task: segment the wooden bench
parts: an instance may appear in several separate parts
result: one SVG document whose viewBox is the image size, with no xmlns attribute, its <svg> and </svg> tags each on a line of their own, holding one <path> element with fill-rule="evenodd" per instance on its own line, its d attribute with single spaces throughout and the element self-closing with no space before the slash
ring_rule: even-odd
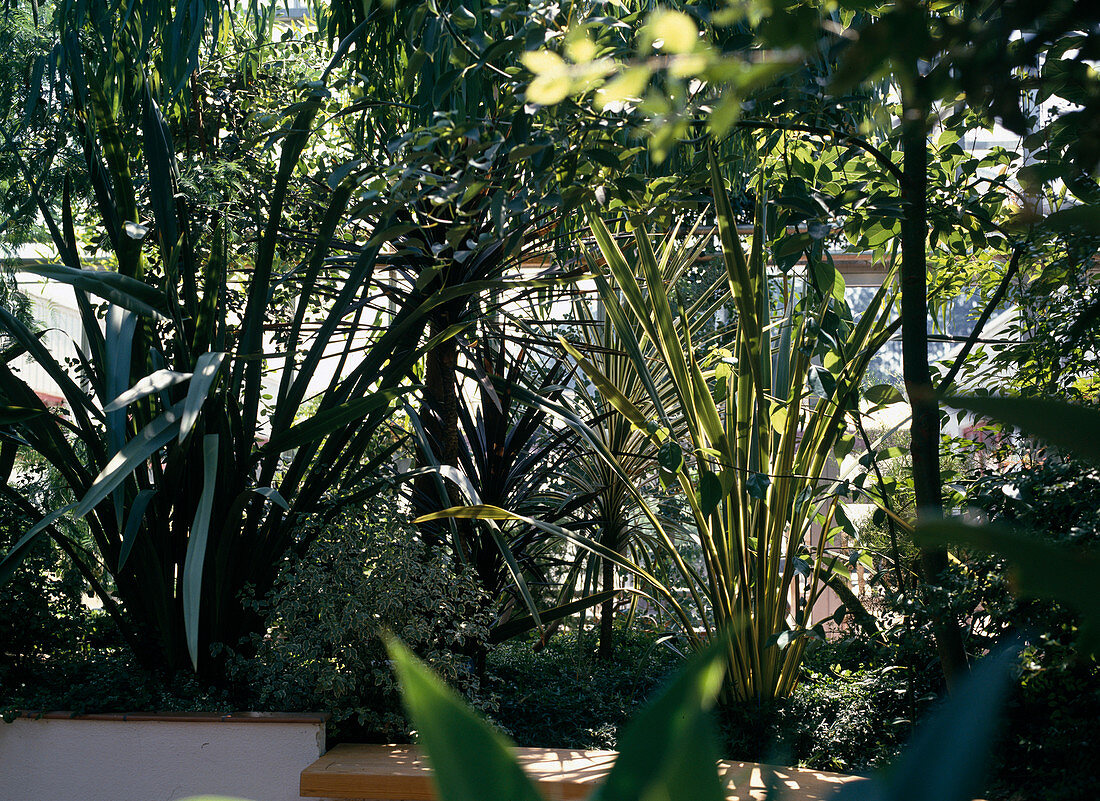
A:
<svg viewBox="0 0 1100 801">
<path fill-rule="evenodd" d="M 436 801 L 430 770 L 416 746 L 343 744 L 335 747 L 301 772 L 300 795 L 305 798 L 356 799 L 363 801 Z M 548 801 L 579 801 L 587 797 L 608 773 L 617 755 L 614 751 L 588 751 L 568 749 L 516 748 L 516 756 Z M 802 769 L 722 761 L 718 766 L 729 788 L 727 801 L 756 801 L 763 797 L 768 785 L 782 787 L 786 801 L 823 801 L 842 783 L 863 780 L 859 777 Z"/>
</svg>

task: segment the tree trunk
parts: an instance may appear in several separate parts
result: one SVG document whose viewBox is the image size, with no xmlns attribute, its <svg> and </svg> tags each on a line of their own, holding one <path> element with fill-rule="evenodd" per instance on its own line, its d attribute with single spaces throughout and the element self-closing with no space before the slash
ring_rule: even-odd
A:
<svg viewBox="0 0 1100 801">
<path fill-rule="evenodd" d="M 614 649 L 614 641 L 613 620 L 616 598 L 612 597 L 601 605 L 599 642 L 598 649 L 598 658 L 602 660 L 608 660 L 612 658 Z M 602 590 L 607 591 L 614 589 L 614 563 L 607 559 L 602 559 Z"/>
<path fill-rule="evenodd" d="M 942 517 L 939 453 L 940 419 L 928 363 L 926 250 L 927 234 L 927 127 L 928 103 L 921 97 L 913 97 L 920 89 L 910 89 L 903 98 L 902 138 L 904 151 L 902 194 L 904 213 L 901 223 L 901 301 L 904 381 L 912 411 L 911 449 L 915 502 L 918 520 L 933 520 Z M 967 670 L 967 661 L 959 623 L 945 615 L 935 615 L 933 628 L 937 650 L 949 690 Z M 920 563 L 925 583 L 934 587 L 940 585 L 949 561 L 945 548 L 921 548 Z M 919 86 L 920 80 L 914 64 L 915 83 Z"/>
<path fill-rule="evenodd" d="M 453 337 L 440 343 L 425 355 L 424 396 L 418 413 L 427 438 L 427 444 L 439 464 L 456 466 L 458 450 L 457 343 Z M 418 515 L 438 511 L 448 506 L 465 505 L 456 487 L 444 479 L 447 497 L 441 499 L 437 477 L 425 474 L 414 481 L 414 507 Z M 425 542 L 433 548 L 443 541 L 447 524 L 438 520 L 420 525 L 419 529 Z M 429 329 L 429 338 L 444 332 L 450 324 L 450 315 L 446 307 L 432 320 Z M 420 467 L 428 467 L 430 463 L 425 457 Z"/>
</svg>

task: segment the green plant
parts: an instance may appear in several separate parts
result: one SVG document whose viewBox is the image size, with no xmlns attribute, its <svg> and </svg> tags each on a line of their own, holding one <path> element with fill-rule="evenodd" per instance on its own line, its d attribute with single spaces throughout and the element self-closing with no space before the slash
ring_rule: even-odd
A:
<svg viewBox="0 0 1100 801">
<path fill-rule="evenodd" d="M 720 689 L 724 659 L 718 640 L 705 652 L 698 655 L 634 721 L 624 736 L 618 757 L 607 779 L 595 792 L 596 799 L 640 799 L 648 797 L 718 801 L 724 797 L 716 769 L 717 751 L 708 712 Z M 390 641 L 390 653 L 401 684 L 403 698 L 435 774 L 437 790 L 442 801 L 471 801 L 476 798 L 536 801 L 542 798 L 508 749 L 509 741 L 476 716 L 398 641 Z"/>
<path fill-rule="evenodd" d="M 290 560 L 282 569 L 270 594 L 248 602 L 264 619 L 264 629 L 245 643 L 244 652 L 229 657 L 227 670 L 248 708 L 329 712 L 335 737 L 392 741 L 409 736 L 382 639 L 386 631 L 399 636 L 454 687 L 485 710 L 493 708 L 473 670 L 472 655 L 487 642 L 491 620 L 482 591 L 470 570 L 453 566 L 444 553 L 429 550 L 397 509 L 397 497 L 385 492 L 362 508 L 345 508 L 340 518 L 325 523 L 302 556 Z"/>
<path fill-rule="evenodd" d="M 724 798 L 729 775 L 719 780 L 713 727 L 707 713 L 721 689 L 721 674 L 726 661 L 722 639 L 718 639 L 696 656 L 632 722 L 621 742 L 619 754 L 604 783 L 594 790 L 593 799 L 631 801 L 657 797 L 678 801 Z M 844 785 L 833 797 L 847 801 L 858 799 L 968 801 L 981 789 L 983 764 L 988 757 L 997 709 L 1005 690 L 1016 651 L 1011 646 L 985 659 L 958 695 L 940 707 L 891 769 L 868 781 Z M 521 799 L 536 801 L 542 797 L 508 750 L 509 742 L 475 715 L 399 643 L 392 642 L 389 649 L 402 686 L 403 697 L 435 775 L 436 788 L 442 801 Z M 782 788 L 769 787 L 767 798 L 782 797 Z"/>
<path fill-rule="evenodd" d="M 761 701 L 788 694 L 796 683 L 802 650 L 811 628 L 810 612 L 822 587 L 821 576 L 837 569 L 839 558 L 828 554 L 837 495 L 820 496 L 820 478 L 871 357 L 889 335 L 890 291 L 885 284 L 858 322 L 852 320 L 837 287 L 843 283 L 823 268 L 802 294 L 782 297 L 779 317 L 773 320 L 771 295 L 758 226 L 750 257 L 744 254 L 716 163 L 712 165 L 713 189 L 729 289 L 737 310 L 737 339 L 733 350 L 715 349 L 701 358 L 692 339 L 686 309 L 675 310 L 660 270 L 675 250 L 671 237 L 655 252 L 645 231 L 635 229 L 637 265 L 631 265 L 598 219 L 591 224 L 616 288 L 603 291 L 603 301 L 624 342 L 633 338 L 624 321 L 636 320 L 669 376 L 667 396 L 657 396 L 651 377 L 647 384 L 657 418 L 641 413 L 613 381 L 573 347 L 565 345 L 616 410 L 649 436 L 665 479 L 676 483 L 689 504 L 703 553 L 704 570 L 701 576 L 684 564 L 678 566 L 709 629 L 742 625 L 729 646 L 729 699 Z M 648 377 L 652 372 L 635 345 L 628 350 L 640 375 Z M 815 543 L 809 530 L 816 519 L 824 526 Z M 646 513 L 656 528 L 660 525 L 652 511 Z"/>
<path fill-rule="evenodd" d="M 48 541 L 39 541 L 7 583 L 0 587 L 0 693 L 8 697 L 18 688 L 33 682 L 42 665 L 83 650 L 90 629 L 89 612 L 82 603 L 85 583 L 55 544 Z M 12 547 L 31 522 L 18 510 L 0 503 L 0 551 Z M 30 471 L 23 464 L 24 480 L 30 480 Z"/>
<path fill-rule="evenodd" d="M 557 634 L 539 649 L 529 638 L 512 640 L 494 647 L 488 655 L 487 684 L 497 699 L 497 707 L 488 717 L 504 729 L 518 745 L 594 749 L 615 749 L 623 726 L 680 664 L 682 658 L 650 631 L 619 625 L 615 634 L 616 647 L 610 657 L 600 657 L 595 632 L 573 630 Z"/>
<path fill-rule="evenodd" d="M 580 507 L 583 520 L 577 531 L 634 564 L 646 565 L 650 572 L 658 572 L 661 556 L 649 524 L 634 495 L 638 488 L 649 486 L 657 453 L 646 432 L 615 411 L 615 407 L 590 380 L 578 380 L 563 401 L 599 443 L 599 449 L 588 446 L 569 462 L 565 475 L 566 502 Z M 651 404 L 650 385 L 659 396 L 667 391 L 668 376 L 656 360 L 656 350 L 637 321 L 617 320 L 583 300 L 573 303 L 573 321 L 576 332 L 567 338 L 571 345 L 594 363 L 628 401 L 651 416 L 657 415 Z M 600 587 L 606 593 L 614 590 L 616 562 L 581 548 L 570 570 L 574 581 L 586 593 Z M 680 285 L 697 264 L 695 249 L 684 249 L 662 264 L 662 280 L 668 285 Z M 715 303 L 705 290 L 689 304 L 686 318 L 692 327 L 691 337 L 700 336 L 712 320 Z M 606 660 L 614 656 L 614 610 L 620 599 L 614 596 L 603 603 L 600 614 L 600 656 Z M 641 353 L 641 359 L 650 365 L 650 373 L 640 374 L 631 350 L 635 346 Z M 661 514 L 663 524 L 672 532 L 682 534 L 668 515 Z M 613 464 L 600 457 L 600 450 L 615 455 L 617 462 Z M 640 597 L 631 593 L 629 609 L 634 610 Z M 600 262 L 597 253 L 589 253 L 590 263 Z M 625 337 L 618 329 L 622 324 L 630 328 Z M 605 276 L 598 276 L 597 287 L 606 284 Z"/>
<path fill-rule="evenodd" d="M 73 286 L 89 348 L 77 365 L 62 365 L 17 318 L 0 308 L 0 326 L 17 345 L 0 360 L 5 472 L 0 497 L 34 522 L 0 564 L 0 578 L 8 577 L 39 536 L 48 535 L 68 552 L 144 665 L 173 671 L 189 664 L 214 680 L 220 673 L 209 644 L 238 641 L 260 624 L 254 611 L 239 607 L 244 586 L 266 595 L 287 549 L 303 552 L 314 534 L 300 536 L 302 520 L 330 511 L 329 496 L 366 497 L 388 453 L 371 451 L 376 431 L 418 360 L 429 311 L 484 285 L 398 291 L 384 330 L 349 364 L 356 338 L 348 336 L 332 377 L 319 369 L 336 331 L 361 324 L 383 244 L 397 235 L 383 213 L 352 260 L 332 272 L 329 258 L 340 245 L 341 227 L 358 190 L 358 174 L 333 173 L 304 200 L 292 189 L 335 72 L 354 39 L 348 39 L 269 135 L 281 147 L 270 188 L 246 199 L 260 204 L 246 213 L 236 192 L 212 198 L 181 183 L 182 156 L 175 143 L 192 144 L 190 133 L 203 120 L 201 98 L 187 92 L 201 55 L 222 43 L 219 25 L 233 21 L 203 2 L 176 4 L 147 0 L 135 16 L 124 2 L 93 4 L 66 0 L 53 17 L 54 48 L 36 73 L 54 104 L 35 113 L 55 117 L 55 137 L 75 140 L 87 155 L 81 175 L 92 191 L 90 198 L 34 196 L 62 263 L 34 268 L 47 277 Z M 57 470 L 76 500 L 62 508 L 40 508 L 7 480 L 12 441 L 37 452 Z M 9 365 L 22 349 L 60 384 L 69 417 L 51 414 Z M 74 207 L 103 226 L 110 270 L 90 270 L 78 240 Z M 94 548 L 80 548 L 56 521 L 65 514 L 86 519 Z M 21 151 L 28 182 L 53 168 L 49 158 L 34 163 Z M 305 244 L 284 229 L 284 213 L 311 232 Z M 298 417 L 307 397 L 314 401 L 310 416 Z M 269 332 L 274 329 L 281 357 L 274 354 Z"/>
<path fill-rule="evenodd" d="M 591 218 L 592 230 L 612 281 L 600 284 L 603 305 L 646 391 L 652 413 L 641 410 L 599 366 L 563 339 L 562 344 L 612 407 L 636 429 L 645 433 L 656 455 L 662 481 L 676 486 L 688 503 L 702 553 L 703 571 L 690 566 L 638 487 L 601 440 L 575 414 L 556 409 L 628 484 L 688 594 L 686 603 L 648 571 L 601 544 L 546 523 L 536 523 L 637 574 L 676 617 L 688 642 L 698 648 L 717 630 L 740 626 L 728 646 L 729 671 L 724 700 L 758 703 L 789 694 L 797 682 L 802 651 L 815 623 L 810 618 L 825 575 L 841 568 L 841 555 L 830 552 L 838 494 L 823 492 L 820 479 L 852 406 L 869 360 L 891 333 L 892 290 L 884 284 L 857 323 L 842 300 L 843 280 L 826 264 L 816 264 L 801 293 L 783 296 L 778 317 L 772 318 L 772 301 L 758 222 L 751 255 L 745 256 L 717 165 L 712 162 L 712 185 L 727 281 L 738 314 L 736 347 L 699 353 L 687 307 L 675 306 L 663 273 L 669 261 L 681 262 L 682 245 L 673 231 L 656 249 L 644 229 L 634 227 L 636 264 L 631 264 L 600 219 Z M 495 506 L 447 509 L 438 516 L 528 519 Z M 651 360 L 668 376 L 660 393 Z M 652 344 L 654 359 L 643 359 L 640 339 Z M 813 524 L 822 523 L 823 535 L 811 538 Z"/>
</svg>

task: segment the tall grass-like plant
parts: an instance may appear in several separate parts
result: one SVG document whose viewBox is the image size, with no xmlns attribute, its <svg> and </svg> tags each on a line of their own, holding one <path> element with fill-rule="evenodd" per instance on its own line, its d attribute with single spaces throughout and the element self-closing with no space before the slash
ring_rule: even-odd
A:
<svg viewBox="0 0 1100 801">
<path fill-rule="evenodd" d="M 0 500 L 34 522 L 0 563 L 0 582 L 9 577 L 39 536 L 49 536 L 71 557 L 147 668 L 196 669 L 215 681 L 221 676 L 210 645 L 237 643 L 263 623 L 238 600 L 246 587 L 261 596 L 270 588 L 288 548 L 303 554 L 311 540 L 301 521 L 332 514 L 334 494 L 346 504 L 368 497 L 392 450 L 374 448 L 377 432 L 424 352 L 454 331 L 424 341 L 432 309 L 495 284 L 493 280 L 436 287 L 381 282 L 381 247 L 404 232 L 381 214 L 364 245 L 343 240 L 357 204 L 358 174 L 340 168 L 315 185 L 305 205 L 295 184 L 327 100 L 327 84 L 357 37 L 349 37 L 272 137 L 280 146 L 273 179 L 245 215 L 236 200 L 207 203 L 181 181 L 181 142 L 202 120 L 186 90 L 207 47 L 222 47 L 222 6 L 197 2 L 88 3 L 66 0 L 57 7 L 55 48 L 35 69 L 53 78 L 42 114 L 58 117 L 52 130 L 61 141 L 71 136 L 86 155 L 86 171 L 67 183 L 60 204 L 33 189 L 52 165 L 13 145 L 55 246 L 59 263 L 32 268 L 48 279 L 71 285 L 88 347 L 75 366 L 64 364 L 19 318 L 0 307 L 0 330 L 13 345 L 0 354 Z M 77 502 L 59 509 L 42 509 L 9 481 L 17 446 L 37 453 L 56 469 Z M 64 413 L 48 410 L 10 363 L 24 352 L 56 381 L 65 400 Z M 103 236 L 109 269 L 94 269 L 82 256 L 75 224 L 83 205 Z M 378 292 L 387 292 L 393 304 L 365 339 L 337 334 L 363 330 Z M 86 519 L 95 548 L 86 549 L 57 524 L 62 514 Z M 229 244 L 234 235 L 257 244 L 234 254 Z M 307 241 L 286 228 L 296 214 Z M 82 205 L 79 187 L 92 188 Z"/>
<path fill-rule="evenodd" d="M 634 390 L 567 341 L 562 344 L 612 407 L 655 447 L 662 480 L 678 488 L 691 511 L 702 554 L 702 570 L 687 562 L 643 494 L 643 484 L 624 469 L 622 462 L 578 416 L 559 406 L 560 416 L 576 428 L 627 483 L 678 574 L 675 588 L 599 542 L 560 532 L 587 549 L 634 572 L 683 626 L 685 638 L 699 648 L 718 631 L 731 627 L 736 633 L 728 644 L 727 702 L 760 702 L 789 693 L 796 684 L 804 646 L 815 623 L 812 610 L 830 572 L 843 570 L 834 523 L 840 497 L 822 480 L 849 410 L 857 403 L 860 381 L 870 360 L 897 325 L 890 322 L 895 291 L 886 283 L 856 322 L 843 301 L 843 281 L 826 266 L 814 264 L 797 292 L 774 299 L 770 291 L 761 226 L 755 226 L 751 253 L 744 253 L 717 165 L 712 163 L 712 184 L 728 293 L 738 311 L 733 349 L 714 348 L 701 354 L 687 310 L 674 301 L 664 268 L 687 248 L 671 233 L 655 244 L 642 227 L 634 227 L 634 261 L 629 260 L 601 219 L 591 218 L 591 227 L 610 280 L 601 282 L 603 304 L 649 400 L 645 409 L 633 400 Z M 485 508 L 447 511 L 454 516 L 508 516 L 508 511 Z"/>
<path fill-rule="evenodd" d="M 628 374 L 644 388 L 644 405 L 632 385 L 565 340 L 563 346 L 610 405 L 655 451 L 662 481 L 677 488 L 690 509 L 702 555 L 701 569 L 688 561 L 644 493 L 647 481 L 626 470 L 622 459 L 572 407 L 543 401 L 542 405 L 575 428 L 626 484 L 654 532 L 655 545 L 675 568 L 668 582 L 601 542 L 543 522 L 533 521 L 630 572 L 680 624 L 689 643 L 699 649 L 719 631 L 732 628 L 724 701 L 761 703 L 790 693 L 797 681 L 803 650 L 814 626 L 813 609 L 831 573 L 845 571 L 834 522 L 841 496 L 823 479 L 850 410 L 856 409 L 861 380 L 873 355 L 897 328 L 891 320 L 895 294 L 888 280 L 856 321 L 843 300 L 843 281 L 828 265 L 813 263 L 796 291 L 774 298 L 770 289 L 761 225 L 755 225 L 751 252 L 744 252 L 718 166 L 712 162 L 712 186 L 727 287 L 720 299 L 732 299 L 737 315 L 732 348 L 715 347 L 701 353 L 691 309 L 675 301 L 666 268 L 697 248 L 671 233 L 656 242 L 641 226 L 634 226 L 633 260 L 629 259 L 603 222 L 592 216 L 591 228 L 607 272 L 599 281 L 604 309 L 633 368 Z M 484 505 L 446 510 L 437 516 L 507 519 L 518 514 Z"/>
<path fill-rule="evenodd" d="M 598 543 L 655 573 L 660 573 L 668 559 L 660 559 L 661 548 L 654 548 L 653 530 L 634 497 L 634 485 L 644 483 L 651 475 L 657 452 L 645 431 L 620 414 L 595 385 L 587 381 L 575 381 L 569 399 L 597 441 L 618 460 L 613 465 L 589 448 L 570 461 L 565 483 L 572 501 L 584 500 L 585 529 Z M 655 417 L 647 382 L 659 397 L 669 391 L 667 374 L 654 359 L 653 347 L 636 321 L 625 321 L 630 333 L 625 341 L 612 318 L 584 298 L 573 303 L 573 322 L 578 331 L 573 343 L 604 374 L 631 403 Z M 577 553 L 577 576 L 587 592 L 599 587 L 606 594 L 615 589 L 615 562 L 582 549 Z M 664 284 L 676 285 L 696 262 L 705 243 L 701 241 L 696 247 L 683 249 L 662 265 Z M 687 311 L 693 336 L 702 336 L 723 299 L 704 296 Z M 613 617 L 619 598 L 609 598 L 601 607 L 599 651 L 601 658 L 610 658 L 614 648 Z M 604 292 L 610 291 L 604 275 L 597 275 L 596 284 Z M 651 365 L 648 373 L 638 373 L 637 365 L 642 361 Z M 631 612 L 636 611 L 637 596 L 632 596 Z M 637 359 L 629 352 L 636 347 Z"/>
</svg>

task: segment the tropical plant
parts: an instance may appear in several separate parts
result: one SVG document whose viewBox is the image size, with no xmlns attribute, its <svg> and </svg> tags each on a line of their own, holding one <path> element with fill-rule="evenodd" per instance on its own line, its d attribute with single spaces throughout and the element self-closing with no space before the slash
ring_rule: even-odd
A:
<svg viewBox="0 0 1100 801">
<path fill-rule="evenodd" d="M 599 220 L 593 219 L 594 236 L 623 299 L 608 291 L 603 297 L 610 319 L 638 321 L 670 378 L 670 398 L 650 395 L 659 418 L 647 418 L 596 365 L 566 345 L 611 404 L 637 428 L 648 431 L 666 478 L 676 482 L 691 508 L 703 554 L 704 574 L 685 573 L 699 599 L 707 598 L 706 627 L 744 626 L 729 644 L 729 700 L 764 700 L 789 693 L 797 681 L 802 649 L 813 625 L 812 610 L 822 588 L 822 576 L 838 569 L 841 557 L 832 551 L 838 494 L 821 494 L 820 481 L 834 444 L 844 428 L 846 412 L 856 403 L 860 381 L 871 357 L 891 333 L 892 290 L 885 284 L 856 323 L 826 270 L 807 277 L 803 293 L 780 298 L 780 314 L 773 320 L 771 294 L 758 226 L 750 256 L 744 254 L 716 163 L 712 175 L 717 218 L 730 293 L 737 311 L 737 340 L 732 350 L 717 348 L 700 358 L 690 334 L 687 309 L 675 311 L 659 268 L 675 251 L 671 236 L 655 252 L 645 231 L 635 230 L 638 263 L 631 266 Z M 649 367 L 635 356 L 635 370 L 650 376 Z M 677 439 L 678 425 L 686 434 L 685 448 Z M 815 542 L 814 523 L 822 525 Z M 620 323 L 620 337 L 629 336 Z"/>
<path fill-rule="evenodd" d="M 703 244 L 682 244 L 673 230 L 656 248 L 643 228 L 634 227 L 636 263 L 631 264 L 600 219 L 591 217 L 592 231 L 612 282 L 601 281 L 603 304 L 654 410 L 648 415 L 594 361 L 563 339 L 562 344 L 613 408 L 647 437 L 656 452 L 662 480 L 677 487 L 690 508 L 702 554 L 702 572 L 691 565 L 617 457 L 579 417 L 557 404 L 544 403 L 575 427 L 628 484 L 675 569 L 674 581 L 687 588 L 687 601 L 680 600 L 671 587 L 601 543 L 544 523 L 539 523 L 641 577 L 679 621 L 688 642 L 699 648 L 716 630 L 739 626 L 727 647 L 729 668 L 724 700 L 760 702 L 789 693 L 796 683 L 805 640 L 813 631 L 812 609 L 822 590 L 824 575 L 844 569 L 835 539 L 839 492 L 823 492 L 821 479 L 848 412 L 857 401 L 860 383 L 869 360 L 897 325 L 890 322 L 894 291 L 885 283 L 859 320 L 853 320 L 841 295 L 842 282 L 822 264 L 802 281 L 803 292 L 783 297 L 776 318 L 758 224 L 750 256 L 745 255 L 717 164 L 712 164 L 712 185 L 728 290 L 738 314 L 734 349 L 716 348 L 700 356 L 691 321 L 698 308 L 675 307 L 663 268 L 670 262 L 691 263 Z M 436 516 L 528 519 L 507 510 L 486 506 L 448 509 Z M 668 374 L 666 389 L 659 392 L 656 369 Z M 654 348 L 652 359 L 643 358 L 642 340 Z"/>
<path fill-rule="evenodd" d="M 413 485 L 413 508 L 423 513 L 437 509 L 449 493 L 439 486 L 445 482 L 467 502 L 501 506 L 556 523 L 570 518 L 573 504 L 560 502 L 551 489 L 560 479 L 561 464 L 567 461 L 577 439 L 568 429 L 556 431 L 547 426 L 544 411 L 521 402 L 512 388 L 518 387 L 553 397 L 562 393 L 558 385 L 564 372 L 560 358 L 544 364 L 538 343 L 530 351 L 519 336 L 505 334 L 508 321 L 482 317 L 473 332 L 475 340 L 463 334 L 456 338 L 468 363 L 457 370 L 460 379 L 467 379 L 456 388 L 454 464 L 441 464 L 420 415 L 410 413 L 420 457 L 437 477 L 424 488 Z M 551 588 L 558 559 L 556 541 L 541 530 L 521 522 L 451 521 L 445 524 L 422 523 L 421 533 L 431 544 L 445 543 L 456 561 L 473 569 L 484 591 L 497 607 L 498 622 L 490 639 L 499 641 L 554 621 L 585 606 L 583 601 L 569 603 L 569 599 L 540 611 L 543 598 Z"/>
<path fill-rule="evenodd" d="M 707 713 L 719 694 L 725 662 L 721 638 L 693 659 L 631 723 L 620 742 L 619 754 L 603 782 L 594 789 L 592 797 L 601 801 L 635 801 L 656 797 L 679 801 L 719 800 L 738 789 L 735 770 L 720 776 L 712 721 Z M 893 801 L 916 798 L 970 801 L 981 790 L 1002 700 L 1009 684 L 1016 649 L 1008 646 L 984 659 L 969 681 L 923 725 L 909 747 L 890 768 L 866 781 L 855 781 L 839 788 L 833 795 L 839 801 L 866 799 Z M 483 721 L 396 640 L 389 647 L 409 715 L 420 734 L 420 741 L 434 773 L 436 790 L 443 801 L 461 801 L 519 799 L 538 801 L 543 797 L 517 761 L 508 740 Z M 767 799 L 787 797 L 779 777 L 764 769 Z"/>
<path fill-rule="evenodd" d="M 648 521 L 635 498 L 636 489 L 653 487 L 657 452 L 645 432 L 619 413 L 591 380 L 574 380 L 567 401 L 574 414 L 582 420 L 604 450 L 614 455 L 618 464 L 609 463 L 590 447 L 578 452 L 564 473 L 564 489 L 571 503 L 583 502 L 579 531 L 606 548 L 658 575 L 667 568 Z M 599 368 L 631 403 L 653 417 L 657 416 L 645 383 L 651 381 L 659 397 L 669 394 L 668 375 L 661 367 L 653 346 L 638 321 L 629 321 L 629 342 L 638 344 L 642 359 L 650 365 L 650 373 L 642 376 L 613 319 L 605 313 L 602 301 L 583 296 L 573 303 L 569 342 Z M 580 548 L 571 571 L 583 595 L 600 588 L 604 594 L 615 590 L 615 562 Z M 709 285 L 700 292 L 687 316 L 693 339 L 706 336 L 723 298 L 714 299 Z M 681 286 L 697 263 L 698 249 L 686 248 L 662 265 L 665 284 Z M 601 659 L 610 659 L 614 648 L 614 612 L 622 599 L 611 596 L 601 605 L 599 651 Z M 684 535 L 676 521 L 656 504 L 664 526 L 674 537 Z M 598 251 L 587 254 L 589 262 L 595 266 L 600 260 Z M 636 611 L 639 596 L 631 593 L 630 609 Z M 597 286 L 609 292 L 604 277 L 597 277 Z"/>
<path fill-rule="evenodd" d="M 298 524 L 312 514 L 334 514 L 329 497 L 364 498 L 392 450 L 372 449 L 376 431 L 418 360 L 429 309 L 479 287 L 390 287 L 394 308 L 375 322 L 387 324 L 363 351 L 353 335 L 333 352 L 333 332 L 360 324 L 378 283 L 375 273 L 384 243 L 396 235 L 384 214 L 368 228 L 366 244 L 346 247 L 337 231 L 359 187 L 349 170 L 318 183 L 316 201 L 296 209 L 312 232 L 305 245 L 284 227 L 296 172 L 329 90 L 326 86 L 354 39 L 348 39 L 272 136 L 281 146 L 275 177 L 260 209 L 243 216 L 235 194 L 214 205 L 183 190 L 174 135 L 202 111 L 186 91 L 200 53 L 230 21 L 202 2 L 174 6 L 149 0 L 135 17 L 124 3 L 63 2 L 56 11 L 55 47 L 39 75 L 58 76 L 48 87 L 51 106 L 88 155 L 85 181 L 95 190 L 89 204 L 107 234 L 104 244 L 116 268 L 93 271 L 84 260 L 73 221 L 76 199 L 66 192 L 59 206 L 35 196 L 61 262 L 34 269 L 74 288 L 89 349 L 73 370 L 60 363 L 19 320 L 0 308 L 0 325 L 18 345 L 0 364 L 0 391 L 5 409 L 4 454 L 15 444 L 39 453 L 55 467 L 78 500 L 60 509 L 39 509 L 10 483 L 0 485 L 4 501 L 36 521 L 0 564 L 7 577 L 41 534 L 47 534 L 68 551 L 145 665 L 178 668 L 189 664 L 216 678 L 219 670 L 208 649 L 212 642 L 237 643 L 261 623 L 238 599 L 245 586 L 265 595 L 288 548 L 304 551 L 313 537 Z M 52 414 L 8 364 L 22 349 L 59 383 L 66 401 L 66 414 Z M 96 548 L 90 552 L 74 544 L 56 521 L 65 514 L 86 518 Z M 178 51 L 181 30 L 189 31 L 190 50 Z M 346 248 L 352 256 L 334 265 L 329 256 Z M 228 246 L 252 235 L 255 248 Z M 276 327 L 279 357 L 267 332 Z M 311 414 L 300 416 L 305 400 L 312 399 Z M 230 286 L 243 277 L 240 295 Z M 101 579 L 99 559 L 110 580 Z"/>
</svg>

